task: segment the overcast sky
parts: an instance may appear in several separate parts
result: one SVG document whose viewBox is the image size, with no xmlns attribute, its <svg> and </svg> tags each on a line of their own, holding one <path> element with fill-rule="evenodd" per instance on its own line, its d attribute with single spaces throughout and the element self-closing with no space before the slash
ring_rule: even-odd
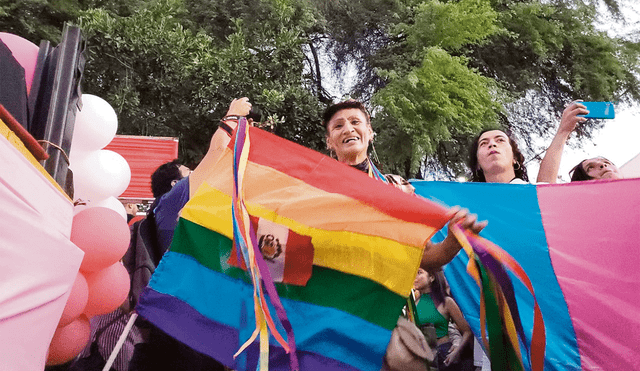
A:
<svg viewBox="0 0 640 371">
<path fill-rule="evenodd" d="M 599 156 L 604 156 L 620 167 L 640 153 L 640 106 L 616 106 L 616 118 L 611 120 L 604 120 L 604 127 L 594 133 L 593 142 L 585 143 L 579 149 L 565 148 L 559 173 L 563 180 L 568 181 L 568 171 L 584 159 Z M 622 12 L 627 19 L 627 23 L 623 24 L 614 21 L 603 12 L 604 15 L 600 17 L 600 29 L 608 32 L 611 36 L 622 35 L 629 35 L 635 31 L 637 39 L 640 28 L 640 5 L 631 0 L 622 0 Z M 530 179 L 535 180 L 540 163 L 534 163 L 527 167 Z"/>
</svg>

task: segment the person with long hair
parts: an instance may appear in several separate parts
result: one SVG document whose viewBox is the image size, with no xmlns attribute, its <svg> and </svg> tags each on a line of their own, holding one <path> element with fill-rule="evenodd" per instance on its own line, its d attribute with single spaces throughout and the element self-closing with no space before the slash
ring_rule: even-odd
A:
<svg viewBox="0 0 640 371">
<path fill-rule="evenodd" d="M 538 178 L 538 182 L 556 183 L 562 155 L 565 144 L 571 134 L 576 128 L 578 124 L 587 120 L 583 115 L 590 113 L 585 106 L 578 101 L 574 101 L 567 106 L 564 111 L 556 134 L 552 142 L 548 148 L 541 163 Z M 621 179 L 623 177 L 618 168 L 609 160 L 601 156 L 585 159 L 572 168 L 569 174 L 572 181 L 581 181 L 603 179 Z"/>
<path fill-rule="evenodd" d="M 571 182 L 602 179 L 620 179 L 624 178 L 615 164 L 609 160 L 601 156 L 598 157 L 586 159 L 577 164 L 569 173 L 571 178 Z"/>
<path fill-rule="evenodd" d="M 425 270 L 419 267 L 414 283 L 414 289 L 418 294 L 416 305 L 416 323 L 419 327 L 425 325 L 434 325 L 437 339 L 437 363 L 439 371 L 455 371 L 462 370 L 461 355 L 464 349 L 471 344 L 473 336 L 468 324 L 455 301 L 448 293 L 446 289 L 446 282 L 442 270 L 438 269 Z M 454 346 L 449 336 L 449 323 L 452 319 L 462 336 L 460 344 Z"/>
<path fill-rule="evenodd" d="M 354 100 L 347 100 L 327 108 L 323 116 L 323 123 L 325 127 L 325 136 L 327 148 L 337 160 L 367 174 L 371 177 L 387 183 L 392 179 L 391 184 L 410 192 L 412 187 L 407 187 L 405 183 L 398 177 L 385 176 L 378 170 L 369 156 L 369 148 L 373 143 L 375 135 L 371 126 L 369 113 L 361 102 Z M 445 240 L 439 243 L 427 242 L 421 265 L 425 268 L 439 267 L 451 261 L 462 247 L 450 230 Z M 455 207 L 450 210 L 449 217 L 449 227 L 461 221 L 461 227 L 478 233 L 486 226 L 486 222 L 477 222 L 475 215 L 468 212 L 468 210 Z"/>
<path fill-rule="evenodd" d="M 468 164 L 472 174 L 471 181 L 476 182 L 519 183 L 529 183 L 524 157 L 513 137 L 503 130 L 497 129 L 490 129 L 481 132 L 474 141 L 470 149 Z M 565 107 L 558 130 L 546 152 L 545 156 L 542 160 L 536 181 L 540 183 L 556 183 L 562 151 L 569 136 L 579 123 L 587 120 L 581 116 L 588 113 L 585 106 L 576 101 Z"/>
<path fill-rule="evenodd" d="M 589 113 L 585 106 L 578 101 L 574 101 L 567 106 L 564 111 L 556 134 L 547 150 L 541 163 L 538 178 L 538 182 L 556 183 L 562 155 L 565 144 L 571 134 L 576 128 L 578 124 L 588 120 L 582 116 Z M 599 179 L 600 176 L 598 172 L 593 172 L 593 175 L 588 175 L 583 165 L 587 161 L 590 167 L 592 162 L 600 164 L 598 158 L 584 160 L 570 171 L 571 180 L 582 180 Z M 609 161 L 605 159 L 610 165 L 612 165 Z"/>
<path fill-rule="evenodd" d="M 503 130 L 495 129 L 490 129 L 481 132 L 475 139 L 472 144 L 469 153 L 468 165 L 471 171 L 471 182 L 477 182 L 510 183 L 528 183 L 529 179 L 525 165 L 525 160 L 515 140 Z"/>
</svg>

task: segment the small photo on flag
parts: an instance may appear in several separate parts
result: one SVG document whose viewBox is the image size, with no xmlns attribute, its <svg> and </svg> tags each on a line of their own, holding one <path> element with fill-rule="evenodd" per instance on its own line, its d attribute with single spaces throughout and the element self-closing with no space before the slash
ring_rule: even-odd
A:
<svg viewBox="0 0 640 371">
<path fill-rule="evenodd" d="M 259 359 L 268 348 L 269 370 L 291 370 L 291 353 L 296 356 L 301 370 L 379 371 L 393 330 L 409 295 L 426 243 L 447 221 L 447 209 L 437 204 L 405 193 L 324 155 L 255 128 L 249 128 L 250 144 L 248 154 L 235 156 L 232 143 L 226 149 L 206 180 L 182 210 L 170 250 L 164 256 L 136 309 L 139 314 L 179 341 L 235 370 L 255 370 Z M 280 312 L 272 301 L 261 307 L 272 313 L 277 331 L 290 341 L 288 326 L 295 337 L 295 350 L 288 354 L 286 348 L 271 329 L 268 341 L 256 340 L 235 356 L 241 347 L 254 336 L 262 311 L 256 309 L 265 296 L 256 297 L 256 292 L 270 285 L 275 287 L 264 301 L 277 295 L 281 303 Z M 243 255 L 245 247 L 235 240 L 234 233 L 239 225 L 254 232 L 248 263 Z M 234 226 L 234 198 L 241 196 L 248 216 Z M 269 273 L 260 269 L 260 277 L 271 276 L 272 282 L 259 281 L 251 270 L 256 268 L 256 259 Z M 234 164 L 244 158 L 244 172 L 234 175 Z M 239 179 L 243 185 L 240 190 L 233 188 Z"/>
<path fill-rule="evenodd" d="M 260 250 L 274 282 L 285 283 L 304 287 L 311 276 L 313 265 L 313 247 L 310 236 L 301 235 L 284 226 L 266 219 L 252 216 L 250 219 L 255 231 Z M 244 261 L 238 259 L 238 251 L 234 245 L 228 264 L 247 270 Z"/>
</svg>

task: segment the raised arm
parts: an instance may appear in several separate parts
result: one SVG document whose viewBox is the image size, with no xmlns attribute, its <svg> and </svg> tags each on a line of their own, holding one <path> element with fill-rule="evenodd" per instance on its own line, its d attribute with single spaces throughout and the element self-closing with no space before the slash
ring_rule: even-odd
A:
<svg viewBox="0 0 640 371">
<path fill-rule="evenodd" d="M 225 124 L 229 129 L 234 130 L 237 125 L 237 120 L 231 118 L 224 121 L 224 125 L 221 125 L 213 134 L 208 151 L 195 169 L 191 174 L 189 179 L 190 197 L 193 196 L 198 188 L 210 174 L 213 167 L 216 164 L 223 152 L 225 147 L 229 144 L 231 138 L 230 134 L 224 129 Z M 234 116 L 243 117 L 248 115 L 251 109 L 251 104 L 248 98 L 244 97 L 232 101 L 225 117 Z"/>
<path fill-rule="evenodd" d="M 585 106 L 576 101 L 571 103 L 563 112 L 562 118 L 556 134 L 547 150 L 545 155 L 540 165 L 537 182 L 556 183 L 561 159 L 565 144 L 571 133 L 575 128 L 579 122 L 583 122 L 587 119 L 583 117 L 578 117 L 578 115 L 583 115 L 588 113 Z"/>
<path fill-rule="evenodd" d="M 453 259 L 462 247 L 455 237 L 450 227 L 461 221 L 461 228 L 470 230 L 477 234 L 487 225 L 487 221 L 478 222 L 476 214 L 470 214 L 467 209 L 462 209 L 456 206 L 449 211 L 449 228 L 447 236 L 441 243 L 433 243 L 428 240 L 421 262 L 421 268 L 426 270 L 443 266 Z"/>
</svg>

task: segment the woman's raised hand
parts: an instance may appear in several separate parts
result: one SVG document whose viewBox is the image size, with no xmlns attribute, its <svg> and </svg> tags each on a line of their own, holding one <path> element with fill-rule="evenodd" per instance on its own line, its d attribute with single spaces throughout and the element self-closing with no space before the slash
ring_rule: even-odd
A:
<svg viewBox="0 0 640 371">
<path fill-rule="evenodd" d="M 489 222 L 485 221 L 477 222 L 477 215 L 469 213 L 469 210 L 458 207 L 460 206 L 455 206 L 449 210 L 447 214 L 449 217 L 449 235 L 453 234 L 451 227 L 459 222 L 460 222 L 460 226 L 464 229 L 469 230 L 477 234 L 485 228 L 488 223 Z"/>
<path fill-rule="evenodd" d="M 252 106 L 247 97 L 238 98 L 233 100 L 230 105 L 226 116 L 243 116 L 241 117 L 247 116 L 250 112 Z"/>
<path fill-rule="evenodd" d="M 584 115 L 589 113 L 585 106 L 580 103 L 580 101 L 573 101 L 567 106 L 563 112 L 560 124 L 558 128 L 558 134 L 564 134 L 569 135 L 576 127 L 578 123 L 586 121 L 588 119 L 577 115 Z"/>
<path fill-rule="evenodd" d="M 566 142 L 570 135 L 575 129 L 578 123 L 586 121 L 586 118 L 577 115 L 583 115 L 588 113 L 587 108 L 578 101 L 574 101 L 567 106 L 563 112 L 560 124 L 557 132 L 548 148 L 540 166 L 537 178 L 537 182 L 552 183 L 556 183 L 563 150 Z"/>
</svg>

